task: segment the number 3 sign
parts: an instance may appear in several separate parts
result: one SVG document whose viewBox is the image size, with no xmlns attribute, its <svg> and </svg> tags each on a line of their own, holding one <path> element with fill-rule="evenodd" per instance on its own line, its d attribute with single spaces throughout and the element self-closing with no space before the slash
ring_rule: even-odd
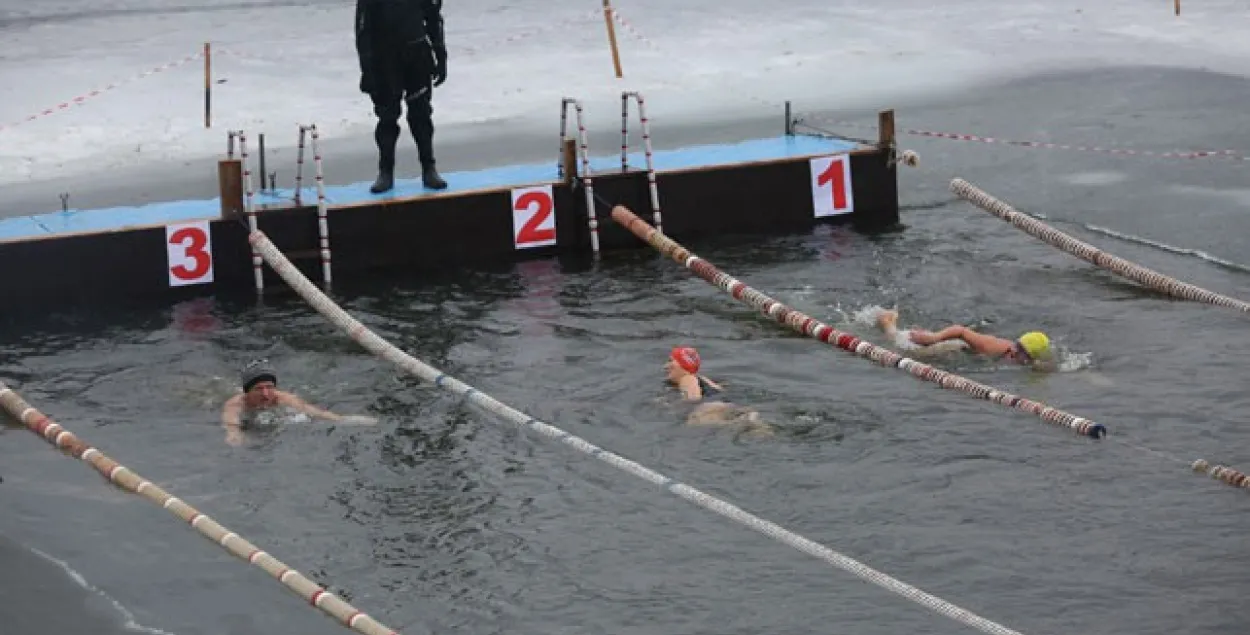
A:
<svg viewBox="0 0 1250 635">
<path fill-rule="evenodd" d="M 213 282 L 213 266 L 210 227 L 209 221 L 205 220 L 166 226 L 166 240 L 169 280 L 170 287 L 209 283 Z"/>
<path fill-rule="evenodd" d="M 853 191 L 851 179 L 850 156 L 843 154 L 815 158 L 810 159 L 811 183 L 815 218 L 853 213 L 854 208 Z"/>
<path fill-rule="evenodd" d="M 548 185 L 512 189 L 512 206 L 514 233 L 514 245 L 516 249 L 525 249 L 557 244 L 556 224 L 552 185 Z"/>
</svg>

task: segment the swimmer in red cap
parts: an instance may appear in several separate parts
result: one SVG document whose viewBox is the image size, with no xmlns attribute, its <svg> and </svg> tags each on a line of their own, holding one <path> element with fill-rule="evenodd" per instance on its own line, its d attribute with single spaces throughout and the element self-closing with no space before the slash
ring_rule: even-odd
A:
<svg viewBox="0 0 1250 635">
<path fill-rule="evenodd" d="M 671 351 L 665 366 L 668 381 L 676 386 L 682 393 L 685 400 L 689 402 L 700 402 L 687 418 L 687 424 L 722 424 L 745 423 L 749 432 L 771 434 L 771 427 L 760 422 L 759 413 L 752 409 L 721 400 L 707 400 L 709 396 L 724 393 L 724 387 L 699 374 L 701 359 L 697 350 L 691 347 L 675 347 Z"/>
</svg>

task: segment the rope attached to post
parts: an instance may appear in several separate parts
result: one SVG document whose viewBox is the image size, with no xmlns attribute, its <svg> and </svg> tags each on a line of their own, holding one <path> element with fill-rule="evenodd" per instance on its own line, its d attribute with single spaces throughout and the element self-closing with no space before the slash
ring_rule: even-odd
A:
<svg viewBox="0 0 1250 635">
<path fill-rule="evenodd" d="M 709 262 L 700 258 L 643 221 L 624 206 L 618 205 L 612 208 L 611 217 L 620 224 L 664 255 L 685 266 L 702 279 L 730 294 L 734 298 L 800 333 L 889 367 L 897 367 L 919 378 L 935 383 L 944 388 L 960 390 L 975 397 L 1034 414 L 1045 422 L 1069 429 L 1081 435 L 1097 439 L 1107 435 L 1105 426 L 1054 408 L 962 377 L 903 356 L 838 330 L 781 303 L 721 271 Z"/>
<path fill-rule="evenodd" d="M 399 634 L 326 590 L 303 575 L 184 502 L 89 445 L 33 407 L 14 391 L 0 381 L 0 406 L 23 425 L 62 451 L 89 464 L 110 482 L 161 506 L 181 519 L 202 535 L 237 557 L 264 570 L 297 595 L 348 627 L 364 635 L 397 635 Z"/>
<path fill-rule="evenodd" d="M 521 412 L 407 354 L 376 334 L 350 315 L 319 290 L 260 232 L 251 232 L 249 240 L 274 270 L 316 310 L 366 350 L 411 374 L 434 384 L 509 422 L 560 442 L 623 471 L 660 487 L 666 491 L 703 508 L 735 521 L 758 532 L 810 555 L 945 616 L 991 635 L 1020 635 L 1019 633 L 875 570 L 851 558 L 749 513 L 733 505 L 590 443 L 572 434 Z"/>
<path fill-rule="evenodd" d="M 1009 223 L 1028 234 L 1062 250 L 1104 269 L 1154 290 L 1182 299 L 1209 303 L 1250 313 L 1250 303 L 1219 294 L 1172 278 L 1105 252 L 1024 214 L 962 179 L 956 178 L 951 181 L 950 187 L 953 192 L 981 209 Z"/>
</svg>

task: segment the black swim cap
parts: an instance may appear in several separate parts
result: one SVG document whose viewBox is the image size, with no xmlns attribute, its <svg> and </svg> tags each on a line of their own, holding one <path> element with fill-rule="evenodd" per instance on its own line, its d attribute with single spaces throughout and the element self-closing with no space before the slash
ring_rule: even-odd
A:
<svg viewBox="0 0 1250 635">
<path fill-rule="evenodd" d="M 246 366 L 242 372 L 240 380 L 244 392 L 248 391 L 256 384 L 262 381 L 269 381 L 277 385 L 277 379 L 276 374 L 268 364 L 267 360 L 262 359 L 253 361 Z"/>
</svg>

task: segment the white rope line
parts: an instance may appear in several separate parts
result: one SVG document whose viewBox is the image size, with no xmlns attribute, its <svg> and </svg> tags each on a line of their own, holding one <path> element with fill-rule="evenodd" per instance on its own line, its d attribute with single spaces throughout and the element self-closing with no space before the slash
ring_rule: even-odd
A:
<svg viewBox="0 0 1250 635">
<path fill-rule="evenodd" d="M 312 283 L 259 231 L 252 231 L 248 239 L 270 266 L 302 297 L 315 309 L 367 350 L 412 374 L 445 389 L 510 422 L 565 444 L 621 470 L 656 485 L 677 496 L 706 509 L 736 521 L 763 534 L 954 620 L 986 633 L 998 635 L 1022 635 L 1017 632 L 873 569 L 851 558 L 749 513 L 733 505 L 606 450 L 570 433 L 539 420 L 498 401 L 485 393 L 410 356 L 370 330 L 336 304 Z"/>
</svg>

